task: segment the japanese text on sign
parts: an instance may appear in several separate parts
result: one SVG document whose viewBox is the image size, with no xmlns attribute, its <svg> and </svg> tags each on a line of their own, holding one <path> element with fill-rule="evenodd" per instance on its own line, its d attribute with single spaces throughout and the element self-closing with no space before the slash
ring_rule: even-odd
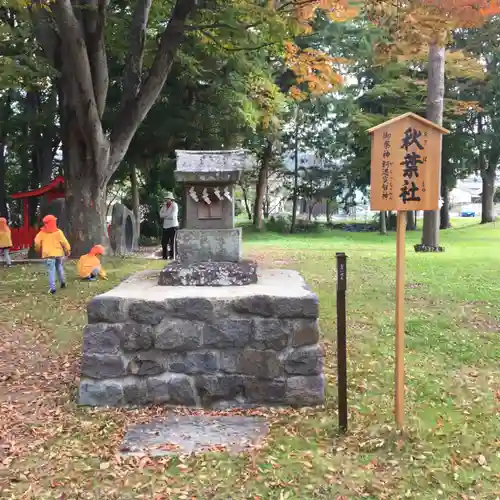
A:
<svg viewBox="0 0 500 500">
<path fill-rule="evenodd" d="M 427 144 L 427 132 L 422 133 L 420 130 L 409 126 L 405 131 L 402 140 L 401 149 L 405 149 L 405 156 L 401 164 L 403 168 L 403 184 L 400 190 L 400 198 L 404 204 L 410 201 L 415 201 L 419 202 L 421 198 L 418 193 L 425 193 L 425 185 L 424 181 L 419 187 L 419 167 L 424 168 L 428 158 L 419 153 L 425 153 L 425 147 Z M 409 150 L 414 145 L 413 151 Z"/>
<path fill-rule="evenodd" d="M 406 113 L 369 129 L 371 140 L 370 204 L 372 210 L 383 211 L 393 210 L 404 211 L 422 210 L 427 211 L 438 210 L 439 204 L 442 135 L 449 132 L 439 125 L 412 113 Z"/>
<path fill-rule="evenodd" d="M 384 131 L 383 137 L 384 145 L 383 149 L 382 172 L 382 198 L 385 200 L 392 200 L 393 196 L 392 187 L 393 189 L 392 180 L 392 169 L 393 163 L 390 159 L 391 153 L 391 143 L 390 141 L 392 134 Z"/>
</svg>

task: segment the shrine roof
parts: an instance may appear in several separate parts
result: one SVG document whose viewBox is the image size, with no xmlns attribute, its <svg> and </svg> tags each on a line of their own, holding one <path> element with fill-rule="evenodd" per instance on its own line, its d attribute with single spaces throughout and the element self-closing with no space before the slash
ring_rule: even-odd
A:
<svg viewBox="0 0 500 500">
<path fill-rule="evenodd" d="M 24 192 L 15 193 L 11 195 L 11 199 L 22 199 L 41 196 L 49 192 L 54 191 L 63 191 L 64 187 L 64 179 L 62 176 L 58 176 L 48 184 L 39 188 L 30 191 Z"/>
<path fill-rule="evenodd" d="M 242 171 L 253 166 L 253 160 L 248 151 L 241 149 L 236 150 L 176 150 L 177 160 L 177 172 L 195 173 L 228 172 Z"/>
</svg>

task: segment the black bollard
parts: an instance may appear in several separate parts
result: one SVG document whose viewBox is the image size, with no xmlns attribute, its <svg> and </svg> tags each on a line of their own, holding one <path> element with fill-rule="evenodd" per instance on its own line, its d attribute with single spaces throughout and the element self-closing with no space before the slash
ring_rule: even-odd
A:
<svg viewBox="0 0 500 500">
<path fill-rule="evenodd" d="M 340 430 L 343 434 L 347 431 L 348 423 L 347 396 L 347 365 L 346 342 L 346 305 L 347 273 L 346 264 L 347 256 L 343 253 L 336 253 L 337 265 L 337 366 L 338 403 L 339 425 Z"/>
</svg>

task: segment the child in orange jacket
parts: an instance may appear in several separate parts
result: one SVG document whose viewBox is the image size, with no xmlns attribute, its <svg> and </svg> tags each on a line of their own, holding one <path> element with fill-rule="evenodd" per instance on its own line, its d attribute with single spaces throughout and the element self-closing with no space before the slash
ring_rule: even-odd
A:
<svg viewBox="0 0 500 500">
<path fill-rule="evenodd" d="M 5 265 L 9 268 L 12 264 L 9 250 L 12 245 L 11 231 L 8 225 L 6 218 L 0 217 L 0 252 L 3 253 Z"/>
<path fill-rule="evenodd" d="M 100 262 L 99 256 L 104 255 L 104 247 L 101 245 L 94 245 L 91 249 L 89 253 L 81 256 L 77 264 L 77 271 L 80 278 L 92 281 L 96 280 L 98 276 L 103 279 L 107 279 L 107 275 Z"/>
<path fill-rule="evenodd" d="M 40 253 L 47 265 L 49 282 L 49 291 L 52 295 L 56 293 L 56 273 L 62 289 L 66 287 L 63 265 L 63 258 L 70 255 L 71 249 L 70 245 L 63 232 L 57 226 L 57 218 L 52 215 L 48 215 L 43 218 L 44 225 L 35 238 L 35 250 Z"/>
</svg>

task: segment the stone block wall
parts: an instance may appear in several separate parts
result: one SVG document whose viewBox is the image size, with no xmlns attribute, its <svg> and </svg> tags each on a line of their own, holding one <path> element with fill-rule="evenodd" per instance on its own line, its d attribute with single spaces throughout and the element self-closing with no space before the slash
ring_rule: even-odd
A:
<svg viewBox="0 0 500 500">
<path fill-rule="evenodd" d="M 80 387 L 80 405 L 109 406 L 162 404 L 210 407 L 269 405 L 316 405 L 324 402 L 323 350 L 319 344 L 317 297 L 311 292 L 301 296 L 293 297 L 251 296 L 220 300 L 211 297 L 175 298 L 158 301 L 106 296 L 98 296 L 88 304 L 89 323 L 84 331 L 83 352 Z"/>
</svg>

